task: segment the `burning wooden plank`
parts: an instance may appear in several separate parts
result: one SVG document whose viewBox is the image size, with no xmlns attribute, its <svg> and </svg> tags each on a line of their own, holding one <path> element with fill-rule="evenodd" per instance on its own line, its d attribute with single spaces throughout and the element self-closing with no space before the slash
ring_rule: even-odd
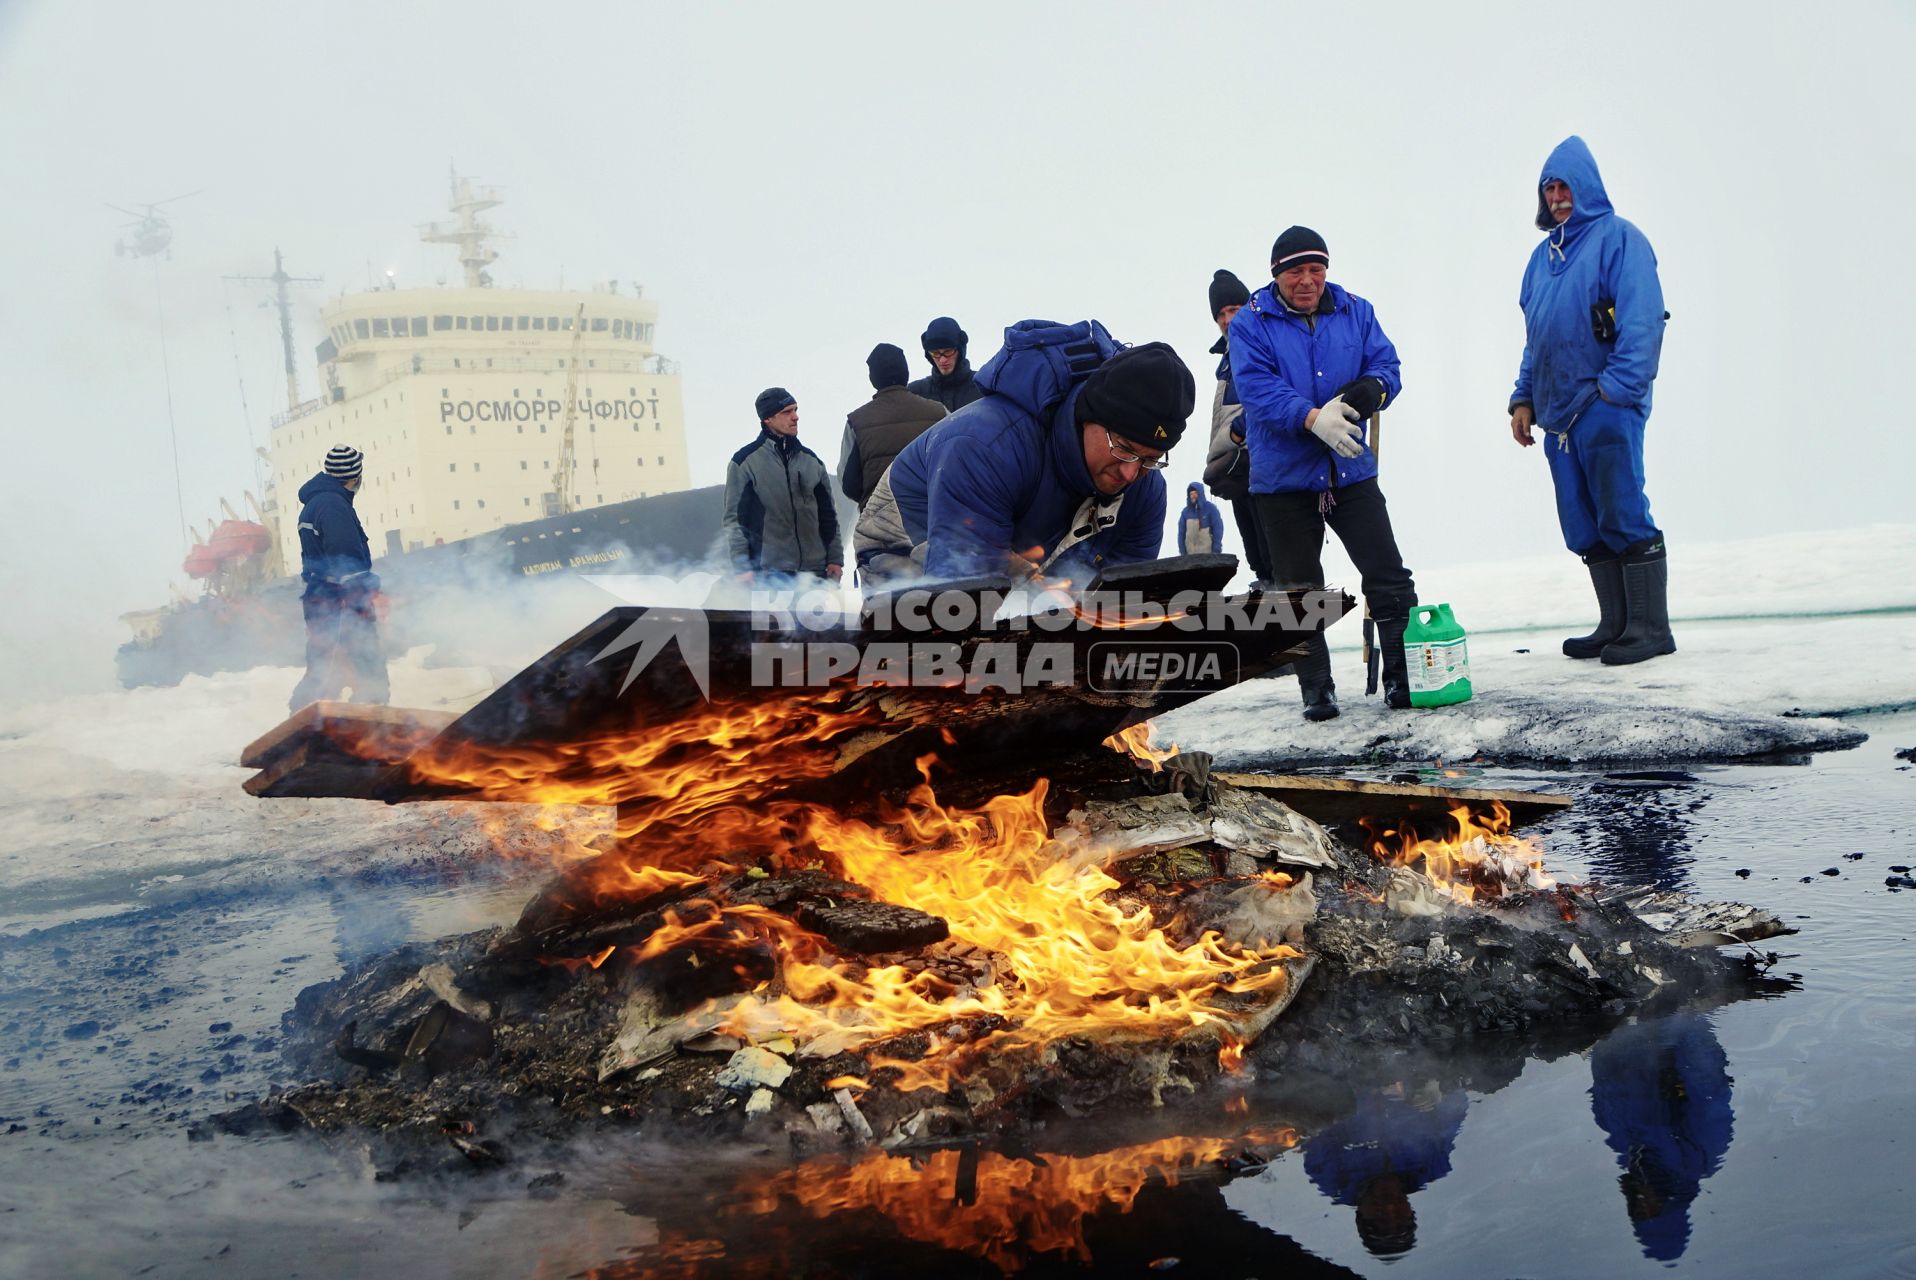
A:
<svg viewBox="0 0 1916 1280">
<path fill-rule="evenodd" d="M 293 717 L 261 741 L 332 737 L 353 769 L 344 775 L 316 757 L 286 761 L 256 794 L 340 794 L 398 801 L 446 798 L 528 800 L 518 753 L 532 752 L 546 789 L 568 784 L 582 803 L 643 804 L 649 797 L 591 785 L 610 769 L 603 746 L 643 735 L 675 735 L 684 753 L 745 727 L 768 748 L 803 734 L 820 748 L 823 762 L 793 783 L 808 794 L 825 796 L 829 779 L 846 795 L 877 785 L 910 785 L 915 759 L 932 748 L 974 767 L 1013 773 L 1021 766 L 1273 669 L 1294 656 L 1297 645 L 1351 610 L 1350 596 L 1281 592 L 1228 599 L 1219 593 L 1230 557 L 1188 557 L 1113 570 L 1080 596 L 1043 599 L 1032 612 L 999 611 L 994 603 L 1018 595 L 1010 581 L 939 585 L 878 598 L 859 614 L 819 619 L 688 608 L 613 608 L 424 741 L 399 735 L 376 751 L 359 743 L 337 719 Z M 389 766 L 369 787 L 358 764 L 370 760 Z M 415 727 L 428 724 L 419 713 L 393 713 Z"/>
<path fill-rule="evenodd" d="M 300 797 L 335 796 L 370 799 L 383 771 L 428 743 L 458 718 L 453 712 L 324 701 L 306 705 L 243 749 L 239 763 L 259 771 L 241 785 L 250 794 L 262 797 Z"/>
</svg>

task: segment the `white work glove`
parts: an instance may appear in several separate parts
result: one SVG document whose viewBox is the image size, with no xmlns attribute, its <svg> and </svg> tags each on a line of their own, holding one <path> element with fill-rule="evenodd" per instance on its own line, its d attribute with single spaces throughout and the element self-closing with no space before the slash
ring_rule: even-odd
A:
<svg viewBox="0 0 1916 1280">
<path fill-rule="evenodd" d="M 1364 448 L 1360 436 L 1360 426 L 1355 409 L 1345 403 L 1343 397 L 1339 395 L 1320 408 L 1309 429 L 1338 455 L 1347 458 L 1355 458 L 1361 455 Z"/>
</svg>

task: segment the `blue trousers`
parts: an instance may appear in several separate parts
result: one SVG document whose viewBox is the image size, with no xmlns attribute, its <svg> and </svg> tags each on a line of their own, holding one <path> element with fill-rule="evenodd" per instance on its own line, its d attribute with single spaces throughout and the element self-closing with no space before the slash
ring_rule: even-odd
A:
<svg viewBox="0 0 1916 1280">
<path fill-rule="evenodd" d="M 1559 432 L 1545 436 L 1545 450 L 1554 486 L 1560 525 L 1567 548 L 1582 555 L 1602 548 L 1619 554 L 1632 545 L 1661 535 L 1651 516 L 1646 494 L 1643 447 L 1648 412 L 1641 407 L 1615 405 L 1598 398 L 1581 415 L 1568 433 L 1567 449 Z"/>
</svg>

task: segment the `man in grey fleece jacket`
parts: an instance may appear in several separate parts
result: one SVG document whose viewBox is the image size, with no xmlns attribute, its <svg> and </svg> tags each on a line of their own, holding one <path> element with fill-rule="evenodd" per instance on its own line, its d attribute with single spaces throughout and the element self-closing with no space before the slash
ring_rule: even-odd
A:
<svg viewBox="0 0 1916 1280">
<path fill-rule="evenodd" d="M 795 398 L 783 388 L 773 386 L 756 397 L 761 429 L 757 438 L 734 454 L 728 465 L 723 526 L 728 551 L 739 582 L 762 587 L 781 585 L 806 574 L 837 580 L 841 574 L 842 554 L 839 525 L 832 495 L 832 474 L 817 456 L 797 440 L 798 412 Z"/>
</svg>

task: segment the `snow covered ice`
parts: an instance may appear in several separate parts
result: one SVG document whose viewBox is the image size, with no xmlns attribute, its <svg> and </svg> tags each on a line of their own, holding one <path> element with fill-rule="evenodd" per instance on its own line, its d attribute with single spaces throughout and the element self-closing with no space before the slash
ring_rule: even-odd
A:
<svg viewBox="0 0 1916 1280">
<path fill-rule="evenodd" d="M 1379 696 L 1365 697 L 1356 616 L 1331 631 L 1341 717 L 1314 725 L 1301 719 L 1294 680 L 1256 680 L 1161 717 L 1155 723 L 1157 741 L 1212 752 L 1223 767 L 1363 761 L 1460 761 L 1473 758 L 1556 763 L 1717 760 L 1856 745 L 1864 736 L 1833 717 L 1916 705 L 1916 525 L 1881 525 L 1852 530 L 1784 535 L 1672 550 L 1670 594 L 1678 652 L 1637 666 L 1611 667 L 1561 656 L 1560 639 L 1590 629 L 1596 611 L 1581 564 L 1566 553 L 1417 573 L 1423 602 L 1449 601 L 1468 632 L 1474 699 L 1435 710 L 1388 711 Z M 1353 590 L 1356 575 L 1332 562 L 1329 581 Z"/>
</svg>

